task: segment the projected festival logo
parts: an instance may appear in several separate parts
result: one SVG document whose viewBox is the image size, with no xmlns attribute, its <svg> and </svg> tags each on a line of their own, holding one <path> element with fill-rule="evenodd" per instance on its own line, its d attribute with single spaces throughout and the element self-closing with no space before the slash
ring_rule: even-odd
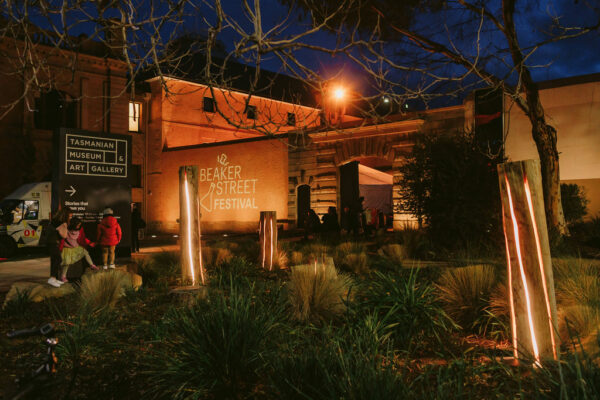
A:
<svg viewBox="0 0 600 400">
<path fill-rule="evenodd" d="M 256 184 L 259 179 L 244 179 L 242 166 L 230 164 L 226 154 L 223 153 L 217 156 L 217 162 L 214 168 L 199 168 L 199 183 L 205 182 L 210 183 L 208 191 L 202 196 L 200 202 L 202 209 L 209 213 L 213 211 L 222 210 L 230 210 L 257 209 L 255 194 L 256 194 Z"/>
</svg>

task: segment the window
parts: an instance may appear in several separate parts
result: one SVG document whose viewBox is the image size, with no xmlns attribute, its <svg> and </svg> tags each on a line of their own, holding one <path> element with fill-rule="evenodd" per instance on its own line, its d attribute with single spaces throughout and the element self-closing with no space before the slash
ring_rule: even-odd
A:
<svg viewBox="0 0 600 400">
<path fill-rule="evenodd" d="M 61 127 L 70 128 L 77 128 L 77 102 L 67 94 L 56 90 L 51 91 L 43 93 L 39 97 L 35 99 L 34 124 L 37 129 L 42 129 L 53 130 Z"/>
<path fill-rule="evenodd" d="M 130 182 L 133 188 L 141 188 L 142 186 L 142 170 L 141 165 L 137 164 L 133 164 L 132 166 L 131 164 L 130 177 Z"/>
<path fill-rule="evenodd" d="M 24 219 L 27 220 L 37 220 L 39 215 L 39 201 L 35 200 L 25 200 L 24 203 Z"/>
<path fill-rule="evenodd" d="M 140 132 L 140 125 L 141 107 L 141 103 L 135 102 L 129 102 L 129 132 Z"/>
<path fill-rule="evenodd" d="M 257 119 L 257 113 L 256 106 L 250 105 L 249 104 L 246 108 L 246 115 L 248 119 L 253 119 L 253 120 Z"/>
<path fill-rule="evenodd" d="M 203 100 L 203 110 L 206 112 L 214 113 L 215 111 L 215 103 L 213 98 L 209 97 L 204 97 Z"/>
<path fill-rule="evenodd" d="M 287 116 L 287 125 L 290 126 L 295 126 L 296 124 L 296 117 L 295 113 L 289 113 L 288 111 Z"/>
</svg>

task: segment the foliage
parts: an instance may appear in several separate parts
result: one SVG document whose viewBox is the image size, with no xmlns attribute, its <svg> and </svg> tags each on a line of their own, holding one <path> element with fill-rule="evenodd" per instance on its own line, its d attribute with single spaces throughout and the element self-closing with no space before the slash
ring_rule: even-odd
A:
<svg viewBox="0 0 600 400">
<path fill-rule="evenodd" d="M 378 254 L 386 259 L 390 262 L 399 266 L 401 266 L 403 262 L 407 257 L 407 252 L 406 248 L 402 245 L 398 244 L 389 244 L 383 246 L 378 249 Z"/>
<path fill-rule="evenodd" d="M 269 351 L 273 350 L 273 337 L 278 326 L 277 320 L 281 310 L 274 308 L 265 308 L 252 285 L 244 288 L 231 284 L 226 295 L 221 292 L 211 292 L 208 298 L 187 309 L 174 310 L 168 318 L 168 324 L 172 327 L 169 336 L 164 339 L 164 346 L 151 354 L 146 366 L 150 380 L 149 394 L 154 398 L 191 399 L 202 398 L 208 395 L 215 398 L 240 398 L 243 393 L 250 393 L 260 380 L 263 359 Z"/>
<path fill-rule="evenodd" d="M 333 257 L 335 265 L 340 269 L 358 274 L 369 272 L 367 253 L 366 255 L 366 247 L 363 243 L 355 242 L 346 242 L 339 245 L 335 248 L 334 257 Z"/>
<path fill-rule="evenodd" d="M 587 205 L 590 201 L 586 199 L 584 188 L 576 184 L 561 183 L 560 187 L 561 193 L 561 198 L 565 220 L 569 224 L 580 222 L 587 213 Z"/>
<path fill-rule="evenodd" d="M 171 284 L 174 284 L 181 275 L 181 265 L 180 254 L 177 252 L 162 252 L 152 255 L 148 261 L 144 260 L 138 264 L 138 272 L 142 277 L 144 285 L 150 287 L 165 287 Z"/>
<path fill-rule="evenodd" d="M 498 281 L 495 269 L 488 265 L 476 265 L 467 267 L 445 269 L 440 278 L 439 282 L 436 286 L 440 294 L 440 299 L 443 303 L 445 311 L 465 330 L 469 332 L 481 333 L 481 329 L 485 327 L 480 326 L 481 317 L 489 303 L 491 295 Z"/>
<path fill-rule="evenodd" d="M 406 211 L 423 218 L 430 236 L 436 244 L 452 248 L 460 247 L 469 242 L 476 243 L 496 242 L 501 239 L 500 232 L 500 200 L 496 164 L 500 160 L 488 158 L 478 147 L 473 134 L 451 132 L 446 134 L 424 134 L 420 136 L 411 156 L 401 169 L 402 177 L 399 187 Z"/>
<path fill-rule="evenodd" d="M 416 350 L 421 350 L 434 343 L 438 345 L 444 342 L 444 336 L 456 326 L 443 309 L 437 298 L 437 294 L 433 285 L 418 281 L 418 270 L 414 269 L 402 274 L 386 274 L 375 272 L 375 278 L 365 292 L 360 294 L 365 298 L 361 306 L 371 310 L 375 310 L 385 321 L 388 327 L 393 330 L 391 336 L 399 347 L 409 353 Z"/>
<path fill-rule="evenodd" d="M 435 258 L 436 254 L 433 245 L 427 235 L 425 230 L 408 227 L 404 227 L 401 231 L 396 234 L 398 236 L 400 243 L 404 248 L 408 258 L 425 260 Z"/>
<path fill-rule="evenodd" d="M 340 316 L 346 308 L 344 301 L 348 296 L 351 284 L 350 278 L 337 272 L 332 264 L 318 264 L 293 267 L 290 274 L 290 280 L 288 288 L 289 302 L 293 317 L 300 321 L 308 321 L 316 323 L 322 323 Z"/>
<path fill-rule="evenodd" d="M 271 383 L 277 394 L 278 398 L 291 399 L 373 399 L 399 399 L 406 398 L 407 392 L 406 387 L 397 371 L 390 365 L 385 365 L 378 358 L 366 356 L 358 352 L 353 348 L 351 343 L 335 341 L 328 345 L 320 346 L 310 345 L 304 346 L 302 351 L 285 353 L 275 359 L 273 368 L 276 372 L 271 379 Z"/>
<path fill-rule="evenodd" d="M 128 273 L 117 270 L 112 270 L 107 272 L 101 272 L 83 275 L 80 290 L 80 295 L 82 306 L 90 312 L 93 312 L 107 308 L 113 308 L 120 297 L 124 295 L 126 288 L 131 287 L 131 279 Z"/>
<path fill-rule="evenodd" d="M 25 314 L 30 307 L 32 303 L 31 294 L 31 290 L 17 290 L 14 297 L 5 302 L 1 311 L 1 315 L 6 316 L 14 316 L 21 315 Z"/>
</svg>

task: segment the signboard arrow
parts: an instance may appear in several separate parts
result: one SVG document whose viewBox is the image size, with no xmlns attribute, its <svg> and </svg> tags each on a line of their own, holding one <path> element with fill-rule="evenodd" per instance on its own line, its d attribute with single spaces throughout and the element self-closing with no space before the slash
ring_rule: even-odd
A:
<svg viewBox="0 0 600 400">
<path fill-rule="evenodd" d="M 70 189 L 65 189 L 65 192 L 70 194 L 70 198 L 71 197 L 76 193 L 76 190 L 71 184 Z"/>
</svg>

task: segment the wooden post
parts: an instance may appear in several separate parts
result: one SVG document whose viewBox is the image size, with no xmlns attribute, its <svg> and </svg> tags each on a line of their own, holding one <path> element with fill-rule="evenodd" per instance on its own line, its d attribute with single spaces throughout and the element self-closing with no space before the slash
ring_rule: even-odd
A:
<svg viewBox="0 0 600 400">
<path fill-rule="evenodd" d="M 205 283 L 204 278 L 204 270 L 202 265 L 200 231 L 200 215 L 198 195 L 198 166 L 182 166 L 179 170 L 180 230 L 182 277 L 184 282 L 190 282 L 194 286 Z"/>
<path fill-rule="evenodd" d="M 276 211 L 261 211 L 260 214 L 259 235 L 260 249 L 260 261 L 262 268 L 270 271 L 273 270 L 274 265 L 279 265 L 276 261 L 277 253 L 277 224 Z"/>
<path fill-rule="evenodd" d="M 534 359 L 539 366 L 541 360 L 558 359 L 559 338 L 557 331 L 556 303 L 547 226 L 544 205 L 539 160 L 528 160 L 498 165 L 499 179 L 507 257 L 509 298 L 511 309 L 511 323 L 514 355 Z"/>
</svg>

